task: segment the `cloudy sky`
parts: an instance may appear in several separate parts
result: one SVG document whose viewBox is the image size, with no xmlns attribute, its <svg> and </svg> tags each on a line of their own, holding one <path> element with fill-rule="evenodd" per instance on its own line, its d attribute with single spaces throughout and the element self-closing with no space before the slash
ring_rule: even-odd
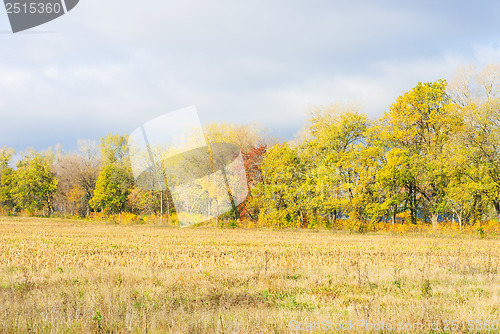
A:
<svg viewBox="0 0 500 334">
<path fill-rule="evenodd" d="M 359 101 L 364 107 L 363 111 L 374 118 L 380 116 L 397 97 L 420 81 L 433 81 L 440 78 L 451 79 L 456 68 L 470 62 L 480 67 L 491 62 L 500 62 L 500 1 L 411 1 L 226 0 L 142 1 L 120 0 L 80 0 L 79 5 L 63 17 L 23 33 L 12 34 L 6 12 L 0 9 L 0 146 L 6 145 L 19 151 L 31 146 L 41 150 L 60 142 L 67 149 L 74 149 L 79 138 L 97 139 L 111 132 L 125 134 L 148 120 L 179 108 L 196 104 L 202 122 L 260 123 L 287 140 L 301 127 L 307 116 L 308 107 L 342 101 Z"/>
</svg>

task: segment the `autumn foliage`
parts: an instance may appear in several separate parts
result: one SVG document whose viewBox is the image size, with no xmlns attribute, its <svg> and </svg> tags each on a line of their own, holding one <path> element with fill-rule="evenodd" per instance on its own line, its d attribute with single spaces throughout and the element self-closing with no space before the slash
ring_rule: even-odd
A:
<svg viewBox="0 0 500 334">
<path fill-rule="evenodd" d="M 249 193 L 247 200 L 220 220 L 234 225 L 280 227 L 307 227 L 346 228 L 362 231 L 404 224 L 412 226 L 427 224 L 435 229 L 446 223 L 456 224 L 460 229 L 487 221 L 498 221 L 500 211 L 500 66 L 492 64 L 481 71 L 461 70 L 451 85 L 445 80 L 421 83 L 399 96 L 380 119 L 371 119 L 353 106 L 338 104 L 314 107 L 299 137 L 291 142 L 271 143 L 259 127 L 229 124 L 210 124 L 205 127 L 208 142 L 224 142 L 236 144 L 242 149 Z M 151 221 L 147 217 L 166 216 L 168 221 L 174 221 L 175 210 L 169 192 L 160 193 L 138 189 L 134 183 L 129 160 L 126 135 L 109 135 L 101 139 L 99 147 L 91 142 L 81 142 L 78 154 L 51 150 L 41 153 L 29 149 L 13 167 L 13 150 L 6 148 L 0 149 L 0 206 L 4 213 L 53 214 L 87 217 L 93 214 L 122 216 L 134 221 Z"/>
</svg>

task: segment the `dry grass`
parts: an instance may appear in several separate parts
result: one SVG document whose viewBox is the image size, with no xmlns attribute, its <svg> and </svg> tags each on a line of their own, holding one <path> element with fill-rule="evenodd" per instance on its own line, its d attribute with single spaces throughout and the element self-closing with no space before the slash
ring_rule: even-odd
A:
<svg viewBox="0 0 500 334">
<path fill-rule="evenodd" d="M 291 332 L 290 321 L 306 323 L 328 321 L 339 323 L 362 321 L 374 323 L 439 323 L 442 330 L 447 320 L 500 320 L 500 282 L 498 267 L 500 257 L 500 238 L 490 235 L 482 239 L 475 235 L 410 234 L 398 235 L 387 233 L 359 235 L 342 232 L 318 231 L 193 228 L 183 229 L 163 226 L 141 225 L 120 225 L 44 219 L 12 218 L 2 217 L 0 223 L 0 333 L 66 333 L 81 332 L 134 333 L 278 333 Z"/>
</svg>

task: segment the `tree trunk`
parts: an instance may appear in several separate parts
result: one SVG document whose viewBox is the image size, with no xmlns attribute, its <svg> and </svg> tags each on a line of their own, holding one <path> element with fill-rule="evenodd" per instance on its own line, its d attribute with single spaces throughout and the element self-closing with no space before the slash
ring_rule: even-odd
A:
<svg viewBox="0 0 500 334">
<path fill-rule="evenodd" d="M 162 225 L 163 219 L 163 191 L 160 191 L 160 225 Z"/>
<path fill-rule="evenodd" d="M 307 215 L 304 214 L 302 210 L 299 211 L 300 227 L 303 228 L 307 228 L 309 224 L 308 222 Z"/>
<path fill-rule="evenodd" d="M 460 231 L 462 231 L 462 211 L 460 211 L 460 213 L 455 209 L 453 207 L 453 225 L 455 222 L 455 217 L 456 215 L 459 225 Z"/>
<path fill-rule="evenodd" d="M 416 198 L 416 190 L 414 185 L 411 185 L 410 188 L 410 207 L 411 223 L 415 225 L 417 224 L 417 217 Z"/>
<path fill-rule="evenodd" d="M 168 193 L 167 194 L 167 203 L 166 201 L 167 207 L 167 224 L 170 224 L 170 205 Z"/>
<path fill-rule="evenodd" d="M 334 211 L 330 212 L 329 217 L 329 221 L 331 225 L 335 225 L 336 224 L 337 216 L 337 210 L 332 210 Z"/>
<path fill-rule="evenodd" d="M 494 204 L 495 211 L 497 215 L 497 218 L 500 219 L 500 202 L 498 201 L 493 201 L 493 206 Z"/>
<path fill-rule="evenodd" d="M 431 216 L 431 220 L 433 228 L 434 229 L 438 228 L 437 227 L 438 221 L 438 214 L 434 213 Z"/>
</svg>

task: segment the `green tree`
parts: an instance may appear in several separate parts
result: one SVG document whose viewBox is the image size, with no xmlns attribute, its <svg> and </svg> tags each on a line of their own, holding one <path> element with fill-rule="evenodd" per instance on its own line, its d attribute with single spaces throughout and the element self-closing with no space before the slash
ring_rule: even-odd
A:
<svg viewBox="0 0 500 334">
<path fill-rule="evenodd" d="M 103 167 L 99 173 L 99 174 L 93 196 L 90 202 L 91 207 L 96 210 L 99 209 L 104 212 L 118 213 L 123 211 L 125 209 L 127 202 L 127 198 L 133 181 L 130 172 L 126 167 L 115 164 L 110 164 Z"/>
<path fill-rule="evenodd" d="M 31 152 L 22 159 L 17 165 L 16 177 L 12 191 L 12 196 L 16 201 L 20 208 L 28 211 L 33 214 L 38 210 L 43 210 L 49 217 L 53 211 L 53 199 L 56 192 L 58 182 L 54 172 L 51 169 L 51 161 L 47 157 L 35 152 Z"/>
<path fill-rule="evenodd" d="M 103 165 L 116 164 L 114 163 L 129 165 L 128 156 L 128 136 L 126 136 L 115 134 L 108 134 L 107 136 L 100 139 L 99 145 L 101 149 L 101 157 Z"/>
<path fill-rule="evenodd" d="M 90 206 L 95 210 L 99 209 L 104 212 L 119 213 L 125 210 L 128 200 L 128 196 L 133 183 L 133 179 L 128 152 L 127 136 L 110 134 L 100 139 L 102 166 L 97 178 L 95 187 L 92 198 L 89 202 Z"/>
<path fill-rule="evenodd" d="M 10 211 L 14 209 L 15 203 L 12 193 L 12 189 L 14 185 L 15 179 L 15 171 L 9 167 L 9 163 L 15 151 L 6 147 L 2 147 L 0 150 L 0 208 Z"/>
<path fill-rule="evenodd" d="M 11 168 L 7 167 L 7 168 L 3 169 L 0 178 L 0 207 L 8 211 L 9 212 L 13 211 L 16 206 L 16 202 L 13 194 L 13 190 L 15 186 L 16 178 L 15 170 Z"/>
</svg>

